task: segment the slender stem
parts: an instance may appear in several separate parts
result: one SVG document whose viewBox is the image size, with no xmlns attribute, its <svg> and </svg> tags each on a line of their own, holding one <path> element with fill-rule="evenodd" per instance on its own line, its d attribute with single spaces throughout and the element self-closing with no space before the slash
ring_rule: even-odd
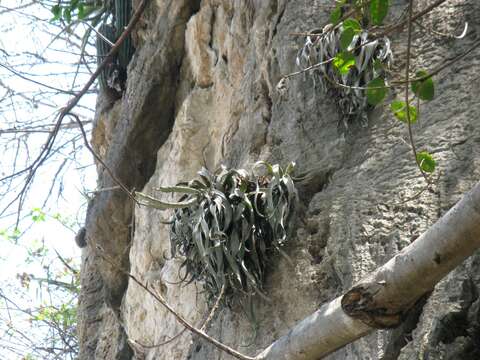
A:
<svg viewBox="0 0 480 360">
<path fill-rule="evenodd" d="M 410 110 L 409 89 L 409 85 L 410 57 L 411 53 L 412 31 L 413 0 L 409 0 L 407 27 L 408 31 L 407 40 L 406 66 L 405 73 L 405 101 L 407 122 L 409 138 L 413 154 L 417 165 L 422 175 L 429 184 L 429 180 L 427 174 L 422 170 L 420 162 L 417 156 L 417 151 L 414 140 L 411 122 Z"/>
<path fill-rule="evenodd" d="M 139 280 L 132 274 L 106 255 L 104 251 L 98 244 L 95 252 L 113 267 L 126 275 L 134 282 L 148 293 L 158 302 L 162 305 L 175 317 L 178 322 L 190 331 L 209 342 L 221 350 L 234 357 L 241 360 L 255 360 L 256 358 L 245 355 L 228 346 L 205 333 L 203 330 L 197 328 L 191 324 L 181 315 L 161 296 L 152 291 L 148 286 Z"/>
</svg>

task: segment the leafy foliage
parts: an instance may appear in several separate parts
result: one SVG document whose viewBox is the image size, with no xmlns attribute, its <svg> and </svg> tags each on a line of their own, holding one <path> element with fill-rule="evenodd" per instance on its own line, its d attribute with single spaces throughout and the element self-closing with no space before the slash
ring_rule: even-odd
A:
<svg viewBox="0 0 480 360">
<path fill-rule="evenodd" d="M 390 86 L 387 81 L 387 77 L 393 57 L 388 37 L 376 38 L 369 35 L 370 26 L 380 26 L 388 14 L 390 5 L 390 0 L 373 0 L 366 2 L 359 0 L 336 0 L 334 9 L 330 15 L 331 23 L 326 25 L 322 30 L 314 30 L 310 31 L 303 46 L 297 54 L 296 63 L 303 70 L 293 74 L 309 71 L 313 71 L 313 79 L 315 84 L 319 82 L 324 92 L 328 91 L 339 97 L 338 103 L 344 120 L 353 118 L 367 120 L 368 108 L 380 105 L 386 97 Z M 411 105 L 407 96 L 405 100 L 395 100 L 390 104 L 390 108 L 395 118 L 402 122 L 407 123 L 409 127 L 416 122 L 419 114 L 420 100 L 429 101 L 433 99 L 435 95 L 434 83 L 431 75 L 425 70 L 418 70 L 414 80 L 408 79 L 411 89 L 418 101 L 417 106 Z M 417 162 L 423 174 L 433 172 L 436 164 L 431 154 L 422 152 L 417 155 Z"/>
<path fill-rule="evenodd" d="M 25 266 L 23 272 L 17 273 L 16 277 L 20 286 L 3 281 L 0 290 L 0 298 L 8 315 L 13 312 L 17 314 L 14 321 L 3 312 L 0 316 L 0 324 L 3 334 L 1 347 L 14 353 L 21 354 L 26 359 L 76 359 L 78 355 L 77 322 L 77 306 L 80 287 L 80 279 L 77 260 L 67 257 L 61 257 L 57 251 L 57 256 L 51 254 L 46 242 L 34 239 L 26 249 L 27 256 L 23 262 Z M 31 218 L 41 215 L 46 216 L 41 208 L 33 208 Z M 35 222 L 42 222 L 46 220 L 35 220 L 31 219 Z M 38 271 L 39 266 L 43 271 Z"/>
<path fill-rule="evenodd" d="M 377 25 L 381 25 L 384 19 L 388 13 L 389 4 L 389 0 L 371 0 L 369 9 L 370 17 L 372 24 Z"/>
<path fill-rule="evenodd" d="M 375 106 L 381 103 L 385 97 L 387 92 L 384 79 L 380 77 L 377 77 L 369 82 L 367 88 L 367 100 L 370 105 Z"/>
<path fill-rule="evenodd" d="M 370 38 L 368 31 L 362 29 L 357 19 L 349 18 L 335 26 L 330 23 L 317 33 L 306 37 L 306 42 L 298 53 L 296 61 L 298 66 L 303 69 L 317 64 L 314 74 L 315 81 L 319 83 L 324 92 L 329 91 L 339 98 L 338 103 L 344 119 L 366 119 L 368 108 L 380 102 L 374 100 L 372 94 L 368 94 L 364 89 L 372 80 L 385 77 L 385 69 L 389 68 L 393 58 L 390 46 L 390 40 L 386 37 L 374 40 Z M 376 99 L 382 92 L 376 91 Z"/>
<path fill-rule="evenodd" d="M 85 20 L 90 21 L 101 16 L 104 12 L 104 8 L 95 2 L 78 0 L 70 0 L 72 1 L 63 2 L 60 4 L 56 4 L 51 7 L 51 12 L 54 17 L 50 21 L 55 21 L 62 20 L 68 23 L 72 23 L 72 20 L 77 21 Z"/>
<path fill-rule="evenodd" d="M 422 152 L 417 153 L 417 160 L 421 169 L 426 173 L 430 173 L 434 172 L 436 166 L 436 162 L 433 157 L 429 152 L 425 151 L 420 151 Z"/>
<path fill-rule="evenodd" d="M 257 176 L 243 169 L 229 169 L 222 167 L 213 173 L 203 168 L 199 173 L 200 179 L 170 187 L 159 188 L 161 192 L 182 193 L 178 203 L 161 202 L 138 192 L 137 197 L 149 205 L 159 208 L 176 208 L 173 216 L 170 234 L 172 256 L 180 255 L 184 257 L 181 269 L 184 273 L 183 281 L 189 283 L 193 281 L 202 281 L 207 294 L 216 297 L 224 286 L 226 295 L 243 294 L 248 298 L 256 293 L 265 298 L 262 288 L 267 263 L 274 250 L 284 254 L 281 249 L 288 239 L 294 217 L 297 194 L 291 175 L 294 169 L 293 162 L 283 169 L 278 165 L 271 165 L 265 162 L 260 162 L 255 165 L 266 169 L 265 175 Z"/>
<path fill-rule="evenodd" d="M 413 92 L 422 100 L 429 101 L 434 98 L 434 84 L 432 78 L 428 76 L 427 72 L 423 70 L 419 70 L 416 74 L 417 78 L 421 78 L 423 79 L 412 82 L 411 87 Z"/>
<path fill-rule="evenodd" d="M 417 119 L 417 110 L 415 106 L 411 105 L 408 106 L 408 115 L 407 112 L 407 106 L 405 101 L 396 100 L 391 103 L 391 109 L 396 118 L 401 121 L 407 123 L 408 119 L 409 120 L 411 124 L 416 123 Z"/>
</svg>

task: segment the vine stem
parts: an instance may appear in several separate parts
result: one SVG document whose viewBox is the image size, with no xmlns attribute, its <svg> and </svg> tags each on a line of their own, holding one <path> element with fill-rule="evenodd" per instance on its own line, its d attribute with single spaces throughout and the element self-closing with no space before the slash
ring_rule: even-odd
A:
<svg viewBox="0 0 480 360">
<path fill-rule="evenodd" d="M 448 0 L 437 0 L 436 2 L 428 6 L 424 9 L 413 15 L 413 10 L 409 8 L 409 12 L 407 20 L 402 21 L 386 29 L 382 32 L 363 44 L 356 47 L 353 51 L 355 51 L 369 44 L 378 39 L 391 33 L 407 24 L 410 30 L 413 22 L 416 21 L 427 14 L 447 1 Z M 392 84 L 379 87 L 371 87 L 370 89 L 381 89 L 394 88 L 398 85 L 408 84 L 412 82 L 424 80 L 431 77 L 468 54 L 479 46 L 480 42 L 478 40 L 470 49 L 456 57 L 451 61 L 447 61 L 435 69 L 430 73 L 424 76 L 404 79 L 390 82 Z M 277 89 L 283 89 L 288 78 L 308 72 L 331 62 L 335 59 L 331 58 L 319 63 L 314 64 L 306 68 L 282 76 L 277 85 Z M 323 36 L 327 33 L 334 30 L 337 27 L 333 26 L 325 33 L 293 33 L 289 35 L 302 36 Z M 337 84 L 341 87 L 364 90 L 368 89 L 367 87 L 360 87 L 348 86 L 341 84 Z"/>
<path fill-rule="evenodd" d="M 428 177 L 421 167 L 421 164 L 417 156 L 417 150 L 414 141 L 412 128 L 410 114 L 409 84 L 410 59 L 411 51 L 412 34 L 412 30 L 413 4 L 414 0 L 410 0 L 408 9 L 407 32 L 407 49 L 406 58 L 405 81 L 405 102 L 408 131 L 410 143 L 415 160 L 416 163 L 422 175 L 425 179 L 427 183 L 427 187 L 430 182 Z"/>
<path fill-rule="evenodd" d="M 200 327 L 200 331 L 206 332 L 207 327 L 215 315 L 219 307 L 221 301 L 223 297 L 225 289 L 225 285 L 223 285 L 220 293 L 217 298 L 215 303 L 210 311 L 208 316 Z M 147 345 L 143 344 L 139 341 L 131 339 L 128 339 L 135 344 L 147 349 L 155 348 L 163 346 L 173 341 L 181 336 L 187 329 L 185 326 L 180 332 L 168 339 L 158 344 L 152 345 Z"/>
<path fill-rule="evenodd" d="M 154 292 L 144 283 L 139 280 L 133 275 L 119 264 L 109 257 L 106 254 L 101 246 L 97 245 L 94 252 L 102 258 L 114 268 L 126 275 L 134 282 L 154 298 L 158 302 L 162 305 L 175 317 L 178 322 L 191 332 L 195 334 L 209 342 L 219 349 L 236 358 L 242 360 L 256 360 L 256 358 L 245 355 L 223 343 L 208 335 L 204 330 L 196 328 L 195 326 L 191 324 L 181 315 L 160 295 Z"/>
</svg>

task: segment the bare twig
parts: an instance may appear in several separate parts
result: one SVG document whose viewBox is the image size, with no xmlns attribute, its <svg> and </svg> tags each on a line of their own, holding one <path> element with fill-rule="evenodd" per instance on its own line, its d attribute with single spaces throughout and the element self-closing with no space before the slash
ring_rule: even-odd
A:
<svg viewBox="0 0 480 360">
<path fill-rule="evenodd" d="M 220 293 L 217 297 L 216 301 L 211 310 L 208 316 L 205 320 L 199 330 L 205 332 L 207 327 L 215 315 L 219 307 L 219 305 L 224 295 L 225 285 L 223 285 Z M 181 336 L 187 329 L 185 326 L 180 332 L 168 339 L 160 343 L 153 345 L 147 345 L 143 344 L 137 340 L 129 339 L 129 340 L 138 345 L 144 348 L 157 348 L 165 345 L 173 341 Z"/>
<path fill-rule="evenodd" d="M 209 324 L 215 315 L 217 310 L 218 310 L 220 303 L 223 298 L 223 297 L 225 290 L 225 284 L 223 284 L 220 292 L 218 296 L 217 297 L 216 301 L 210 312 L 209 316 L 208 316 L 200 329 L 200 331 L 206 331 L 207 328 Z"/>
<path fill-rule="evenodd" d="M 82 134 L 85 145 L 90 152 L 101 165 L 102 165 L 113 180 L 135 203 L 139 203 L 138 202 L 133 194 L 113 172 L 106 164 L 101 158 L 94 150 L 89 143 L 86 133 L 80 120 L 77 115 L 71 114 L 67 115 L 74 117 L 77 122 Z"/>
<path fill-rule="evenodd" d="M 78 276 L 79 275 L 79 271 L 78 270 L 73 268 L 59 253 L 55 248 L 54 250 L 58 258 L 63 264 L 63 265 L 71 271 L 74 276 Z"/>
<path fill-rule="evenodd" d="M 165 345 L 177 339 L 186 332 L 187 328 L 185 326 L 180 332 L 169 338 L 159 343 L 151 345 L 144 344 L 137 340 L 129 339 L 129 341 L 143 348 L 148 349 L 157 348 Z"/>
<path fill-rule="evenodd" d="M 4 68 L 15 75 L 16 76 L 21 78 L 25 80 L 36 84 L 49 89 L 54 90 L 58 92 L 73 95 L 75 95 L 75 92 L 61 89 L 35 80 L 23 75 L 23 74 L 4 64 L 0 63 L 0 67 Z"/>
<path fill-rule="evenodd" d="M 405 96 L 406 116 L 410 143 L 415 160 L 416 163 L 422 175 L 425 179 L 428 185 L 430 181 L 427 174 L 423 170 L 421 166 L 420 160 L 418 159 L 416 146 L 414 141 L 412 128 L 411 124 L 409 90 L 409 80 L 410 62 L 412 35 L 412 25 L 413 3 L 414 0 L 409 0 L 407 25 L 408 30 L 407 34 L 407 46 L 406 61 L 405 78 L 406 82 L 405 87 Z"/>
<path fill-rule="evenodd" d="M 18 227 L 21 212 L 27 191 L 38 169 L 46 159 L 52 148 L 64 119 L 66 115 L 71 115 L 71 110 L 77 105 L 80 100 L 88 91 L 90 87 L 106 66 L 114 55 L 119 51 L 120 47 L 124 41 L 129 35 L 140 18 L 148 0 L 142 0 L 131 19 L 128 25 L 102 62 L 83 87 L 73 98 L 69 100 L 65 107 L 61 109 L 54 127 L 40 153 L 31 165 L 20 171 L 0 179 L 2 181 L 26 172 L 28 173 L 21 190 L 18 194 L 7 206 L 4 211 L 14 202 L 18 200 L 17 218 L 16 227 Z M 131 196 L 133 196 L 123 184 L 118 184 Z M 114 180 L 113 173 L 107 170 Z"/>
<path fill-rule="evenodd" d="M 191 324 L 182 316 L 161 296 L 152 291 L 148 286 L 139 280 L 132 274 L 106 255 L 103 249 L 98 244 L 95 249 L 97 254 L 117 270 L 128 276 L 129 278 L 153 297 L 158 302 L 162 305 L 175 317 L 177 321 L 190 331 L 214 345 L 219 349 L 236 358 L 242 360 L 255 360 L 255 357 L 251 357 L 243 354 L 215 339 L 210 336 L 203 331 L 197 328 Z"/>
<path fill-rule="evenodd" d="M 446 33 L 443 33 L 433 29 L 430 29 L 425 26 L 424 26 L 421 22 L 417 21 L 414 23 L 425 31 L 433 34 L 438 36 L 450 39 L 460 39 L 464 38 L 467 34 L 468 28 L 468 22 L 465 22 L 463 32 L 458 35 Z"/>
</svg>

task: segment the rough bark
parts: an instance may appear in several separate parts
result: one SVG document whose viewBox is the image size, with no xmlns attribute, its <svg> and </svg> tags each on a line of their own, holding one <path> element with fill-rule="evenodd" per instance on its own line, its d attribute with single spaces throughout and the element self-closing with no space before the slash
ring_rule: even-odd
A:
<svg viewBox="0 0 480 360">
<path fill-rule="evenodd" d="M 260 159 L 283 164 L 296 160 L 300 172 L 315 169 L 300 187 L 300 216 L 295 233 L 285 248 L 293 262 L 293 267 L 280 256 L 272 256 L 265 284 L 271 304 L 255 298 L 257 331 L 239 308 L 224 308 L 213 320 L 208 334 L 243 352 L 253 356 L 286 333 L 295 324 L 347 290 L 413 242 L 461 198 L 480 178 L 480 118 L 478 76 L 479 57 L 472 53 L 436 76 L 436 99 L 422 106 L 419 122 L 413 126 L 417 147 L 434 153 L 440 175 L 433 191 L 424 192 L 414 201 L 402 202 L 422 189 L 423 181 L 409 149 L 405 125 L 395 120 L 386 106 L 371 113 L 365 126 L 354 122 L 343 128 L 335 98 L 321 93 L 309 74 L 290 79 L 285 95 L 277 93 L 276 86 L 282 75 L 296 70 L 295 57 L 302 40 L 288 34 L 319 28 L 328 22 L 331 0 L 201 0 L 151 0 L 134 37 L 137 50 L 129 66 L 127 89 L 122 99 L 110 105 L 100 101 L 93 142 L 100 155 L 127 185 L 145 193 L 155 194 L 154 187 L 191 179 L 205 162 L 211 170 L 221 164 L 247 168 Z M 133 220 L 131 201 L 119 192 L 103 192 L 92 203 L 86 225 L 88 244 L 83 250 L 82 291 L 80 309 L 81 359 L 113 359 L 123 356 L 132 358 L 194 360 L 231 358 L 187 332 L 160 347 L 128 349 L 127 340 L 153 346 L 180 333 L 182 327 L 140 288 L 95 257 L 91 247 L 98 244 L 142 281 L 147 281 L 193 324 L 200 324 L 208 310 L 199 284 L 177 285 L 179 261 L 165 257 L 169 252 L 168 228 L 160 222 L 167 216 L 153 209 L 136 208 Z M 480 259 L 477 252 L 437 285 L 429 297 L 418 304 L 409 325 L 392 331 L 381 330 L 364 337 L 328 356 L 330 360 L 359 359 L 406 360 L 410 358 L 479 359 Z M 458 41 L 440 39 L 417 28 L 414 33 L 412 69 L 429 69 L 469 48 L 471 37 Z M 452 34 L 468 20 L 472 34 L 480 30 L 480 2 L 473 0 L 450 0 L 423 19 L 424 26 Z M 396 71 L 404 68 L 405 35 L 401 31 L 392 35 Z M 392 1 L 391 19 L 400 16 L 406 3 L 402 0 Z M 99 168 L 99 187 L 111 187 L 112 181 Z M 434 1 L 418 2 L 418 10 Z"/>
<path fill-rule="evenodd" d="M 480 247 L 480 182 L 473 190 L 465 195 L 460 202 L 456 205 L 419 238 L 372 274 L 357 284 L 344 295 L 324 305 L 317 311 L 302 321 L 258 356 L 259 360 L 275 359 L 280 360 L 313 360 L 322 358 L 336 350 L 376 329 L 396 327 L 406 318 L 408 313 L 423 296 L 432 291 L 435 285 L 446 275 Z"/>
</svg>

